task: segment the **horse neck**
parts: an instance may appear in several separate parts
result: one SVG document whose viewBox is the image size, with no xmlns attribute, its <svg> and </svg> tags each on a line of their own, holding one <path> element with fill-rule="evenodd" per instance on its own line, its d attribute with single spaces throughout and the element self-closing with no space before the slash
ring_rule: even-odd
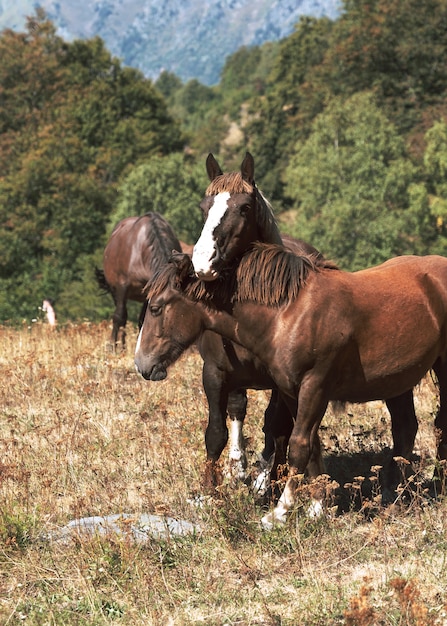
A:
<svg viewBox="0 0 447 626">
<path fill-rule="evenodd" d="M 258 240 L 262 242 L 267 243 L 282 245 L 282 241 L 279 229 L 274 215 L 272 206 L 259 189 L 256 190 L 257 196 L 257 208 L 258 214 L 257 218 L 258 230 Z"/>
<path fill-rule="evenodd" d="M 242 346 L 257 355 L 258 338 L 257 334 L 253 333 L 252 312 L 245 309 L 250 303 L 237 303 L 234 307 L 232 313 L 226 311 L 221 309 L 211 309 L 204 305 L 201 306 L 202 310 L 202 322 L 204 330 L 210 330 Z M 260 314 L 257 318 L 260 324 L 270 324 L 267 320 L 269 316 Z M 195 303 L 196 307 L 200 303 Z"/>
<path fill-rule="evenodd" d="M 194 314 L 196 314 L 200 311 L 203 330 L 209 330 L 217 333 L 226 338 L 237 342 L 237 322 L 227 311 L 210 308 L 199 301 L 193 302 L 194 310 Z"/>
</svg>

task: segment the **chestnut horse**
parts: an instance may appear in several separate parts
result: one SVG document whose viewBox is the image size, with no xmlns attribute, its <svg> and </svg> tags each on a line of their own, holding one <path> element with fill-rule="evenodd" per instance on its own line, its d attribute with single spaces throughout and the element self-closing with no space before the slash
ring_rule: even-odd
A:
<svg viewBox="0 0 447 626">
<path fill-rule="evenodd" d="M 205 437 L 208 461 L 204 478 L 205 487 L 210 490 L 220 483 L 219 459 L 228 441 L 228 430 L 226 424 L 227 410 L 231 425 L 229 453 L 230 463 L 235 474 L 240 478 L 245 478 L 247 463 L 244 439 L 242 429 L 246 414 L 247 399 L 246 388 L 272 388 L 273 384 L 262 366 L 243 348 L 224 341 L 213 333 L 205 333 L 197 344 L 203 360 L 202 380 L 209 408 L 208 421 Z M 127 320 L 127 299 L 143 302 L 138 324 L 140 328 L 147 308 L 144 290 L 158 269 L 168 262 L 173 250 L 191 253 L 193 247 L 178 240 L 168 222 L 158 213 L 148 213 L 142 216 L 125 218 L 116 225 L 104 252 L 104 270 L 96 270 L 99 285 L 112 294 L 115 304 L 111 342 L 116 349 L 120 328 L 122 346 L 125 346 L 125 327 Z M 270 426 L 272 420 L 280 424 L 287 439 L 292 426 L 290 412 L 274 392 L 264 415 L 265 445 L 260 457 L 261 471 L 269 470 L 274 450 L 274 442 Z M 318 253 L 313 247 L 302 241 L 287 238 L 288 246 L 300 253 Z M 261 493 L 265 488 L 266 484 L 264 480 L 258 488 Z"/>
<path fill-rule="evenodd" d="M 146 300 L 143 289 L 155 272 L 167 263 L 173 251 L 183 251 L 180 243 L 169 224 L 160 214 L 151 211 L 145 215 L 125 218 L 116 224 L 104 251 L 103 260 L 103 270 L 96 269 L 96 277 L 101 288 L 111 293 L 115 306 L 115 310 L 113 314 L 113 326 L 111 336 L 111 343 L 114 350 L 118 347 L 118 339 L 121 329 L 121 346 L 125 348 L 125 328 L 127 321 L 127 299 L 143 303 L 139 318 L 140 328 L 146 309 Z"/>
<path fill-rule="evenodd" d="M 397 485 L 398 471 L 394 456 L 408 457 L 412 451 L 418 426 L 414 409 L 412 389 L 431 368 L 435 373 L 439 383 L 440 405 L 435 421 L 437 432 L 437 459 L 447 460 L 447 259 L 439 256 L 406 256 L 394 258 L 376 267 L 352 273 L 337 269 L 332 264 L 317 265 L 308 257 L 297 256 L 276 245 L 257 244 L 241 260 L 236 271 L 225 280 L 205 283 L 193 277 L 193 267 L 189 256 L 179 255 L 156 277 L 148 293 L 148 311 L 138 338 L 135 359 L 136 368 L 146 378 L 159 377 L 206 328 L 244 346 L 264 363 L 283 397 L 297 411 L 288 449 L 289 475 L 285 488 L 275 508 L 262 519 L 266 528 L 284 521 L 296 502 L 296 488 L 307 466 L 317 440 L 319 426 L 329 401 L 365 402 L 378 399 L 385 400 L 392 418 L 393 451 L 387 478 L 388 486 Z"/>
</svg>

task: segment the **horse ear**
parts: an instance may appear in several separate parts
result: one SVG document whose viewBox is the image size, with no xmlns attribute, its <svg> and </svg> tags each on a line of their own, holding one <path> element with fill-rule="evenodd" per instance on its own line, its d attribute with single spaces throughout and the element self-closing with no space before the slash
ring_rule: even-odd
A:
<svg viewBox="0 0 447 626">
<path fill-rule="evenodd" d="M 254 183 L 254 160 L 252 155 L 248 151 L 241 165 L 241 170 L 242 178 L 251 185 L 255 184 Z"/>
<path fill-rule="evenodd" d="M 206 159 L 206 168 L 210 181 L 212 181 L 218 176 L 222 175 L 223 173 L 217 161 L 211 152 Z"/>
<path fill-rule="evenodd" d="M 174 250 L 172 253 L 170 261 L 175 265 L 177 273 L 177 281 L 180 286 L 183 280 L 189 276 L 194 275 L 194 270 L 191 258 L 188 254 L 184 253 L 180 253 Z"/>
</svg>

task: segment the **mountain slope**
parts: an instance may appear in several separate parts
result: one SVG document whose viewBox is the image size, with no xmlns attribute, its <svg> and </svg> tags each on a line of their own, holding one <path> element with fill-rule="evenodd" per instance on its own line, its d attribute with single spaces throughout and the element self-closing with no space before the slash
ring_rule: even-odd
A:
<svg viewBox="0 0 447 626">
<path fill-rule="evenodd" d="M 125 64 L 138 68 L 148 77 L 156 78 L 163 69 L 173 72 L 184 81 L 195 78 L 206 85 L 217 84 L 226 57 L 244 45 L 262 44 L 266 41 L 274 41 L 289 35 L 302 15 L 337 17 L 338 0 L 239 0 L 210 0 L 205 3 L 201 0 L 132 0 L 65 0 L 61 3 L 57 0 L 17 0 L 12 8 L 10 0 L 0 0 L 0 28 L 24 29 L 25 15 L 33 15 L 36 3 L 44 8 L 49 18 L 58 26 L 60 34 L 66 39 L 89 38 L 98 35 L 105 41 L 107 48 Z"/>
</svg>

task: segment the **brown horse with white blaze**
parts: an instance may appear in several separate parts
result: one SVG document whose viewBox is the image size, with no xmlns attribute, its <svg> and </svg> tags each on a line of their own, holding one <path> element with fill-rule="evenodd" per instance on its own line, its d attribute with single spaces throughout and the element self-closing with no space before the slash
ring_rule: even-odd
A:
<svg viewBox="0 0 447 626">
<path fill-rule="evenodd" d="M 206 167 L 210 183 L 200 204 L 204 220 L 204 225 L 200 236 L 194 247 L 192 260 L 197 276 L 203 280 L 212 281 L 219 277 L 223 269 L 241 257 L 244 252 L 256 241 L 281 244 L 282 240 L 275 218 L 272 206 L 257 186 L 254 179 L 254 159 L 248 152 L 242 162 L 240 171 L 223 173 L 220 166 L 212 154 L 207 155 Z"/>
<path fill-rule="evenodd" d="M 408 458 L 412 451 L 418 426 L 413 403 L 412 389 L 431 368 L 439 382 L 440 406 L 434 423 L 437 430 L 437 459 L 447 460 L 447 259 L 437 256 L 393 258 L 379 266 L 352 273 L 339 270 L 330 265 L 317 267 L 309 258 L 296 256 L 280 247 L 257 244 L 241 260 L 235 273 L 222 281 L 203 282 L 194 277 L 190 258 L 180 254 L 157 276 L 148 294 L 148 311 L 138 339 L 135 361 L 138 370 L 148 379 L 154 371 L 165 371 L 205 329 L 212 330 L 246 347 L 264 363 L 286 401 L 297 410 L 288 450 L 289 476 L 283 493 L 275 508 L 262 519 L 266 527 L 285 520 L 296 501 L 296 487 L 309 461 L 318 433 L 318 429 L 329 401 L 365 402 L 378 399 L 385 400 L 392 417 L 393 455 Z M 393 487 L 398 473 L 396 463 L 392 460 L 387 483 Z"/>
</svg>

